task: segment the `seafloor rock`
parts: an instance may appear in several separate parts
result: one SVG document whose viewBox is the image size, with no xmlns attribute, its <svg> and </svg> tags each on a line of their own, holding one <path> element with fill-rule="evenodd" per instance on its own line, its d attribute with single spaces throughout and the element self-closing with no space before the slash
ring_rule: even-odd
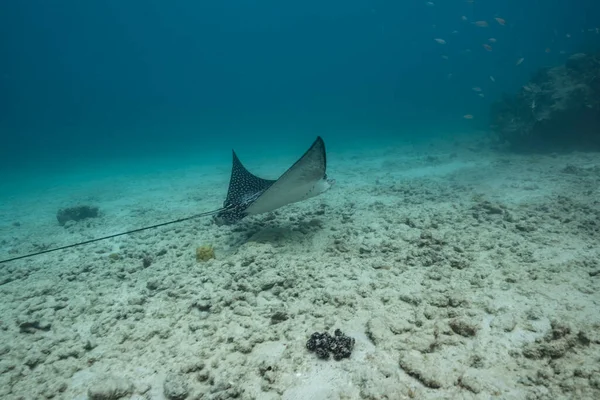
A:
<svg viewBox="0 0 600 400">
<path fill-rule="evenodd" d="M 437 389 L 443 386 L 442 378 L 443 374 L 436 366 L 424 358 L 422 354 L 413 350 L 402 354 L 399 361 L 399 367 L 407 373 L 407 374 L 416 379 L 428 388 Z"/>
<path fill-rule="evenodd" d="M 189 388 L 186 379 L 182 376 L 177 375 L 173 374 L 169 374 L 166 378 L 163 387 L 164 393 L 166 398 L 172 400 L 183 400 L 188 397 L 189 392 Z"/>
<path fill-rule="evenodd" d="M 19 329 L 21 333 L 35 333 L 39 331 L 46 331 L 50 330 L 51 323 L 47 321 L 33 320 L 27 320 L 19 323 Z"/>
<path fill-rule="evenodd" d="M 561 66 L 539 70 L 527 84 L 515 95 L 505 95 L 503 99 L 493 104 L 491 110 L 491 119 L 492 129 L 502 144 L 515 151 L 525 152 L 578 149 L 583 150 L 600 150 L 600 53 L 587 55 L 580 53 L 572 56 Z"/>
<path fill-rule="evenodd" d="M 98 217 L 99 213 L 98 207 L 92 206 L 83 205 L 74 207 L 60 209 L 57 213 L 57 219 L 60 225 L 63 226 L 69 221 L 78 221 L 89 218 L 94 218 Z"/>
<path fill-rule="evenodd" d="M 463 318 L 457 318 L 450 320 L 449 324 L 451 329 L 456 333 L 462 336 L 467 337 L 475 336 L 479 328 L 478 324 L 470 320 Z"/>
<path fill-rule="evenodd" d="M 307 349 L 312 352 L 315 352 L 320 359 L 329 359 L 331 353 L 336 361 L 345 358 L 349 358 L 353 349 L 356 340 L 345 335 L 338 329 L 336 329 L 333 336 L 326 332 L 322 333 L 315 332 L 311 336 L 306 345 Z"/>
<path fill-rule="evenodd" d="M 556 359 L 565 356 L 568 352 L 573 350 L 576 346 L 585 346 L 589 345 L 589 340 L 586 340 L 585 334 L 575 334 L 571 326 L 559 320 L 553 320 L 551 323 L 551 330 L 546 334 L 544 338 L 538 338 L 535 342 L 527 344 L 523 348 L 523 355 L 530 359 L 540 359 L 547 358 Z"/>
<path fill-rule="evenodd" d="M 102 377 L 95 382 L 88 390 L 88 397 L 92 400 L 116 400 L 132 394 L 133 392 L 133 384 L 127 380 L 119 377 L 112 376 L 110 377 Z"/>
</svg>

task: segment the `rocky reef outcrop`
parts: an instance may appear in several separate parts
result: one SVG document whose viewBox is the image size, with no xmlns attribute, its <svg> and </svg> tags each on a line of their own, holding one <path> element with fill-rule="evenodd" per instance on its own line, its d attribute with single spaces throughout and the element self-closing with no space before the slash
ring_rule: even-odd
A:
<svg viewBox="0 0 600 400">
<path fill-rule="evenodd" d="M 65 226 L 70 220 L 75 222 L 89 218 L 95 218 L 99 216 L 99 208 L 95 206 L 83 205 L 72 207 L 59 209 L 56 215 L 58 222 L 61 226 Z"/>
<path fill-rule="evenodd" d="M 600 53 L 592 54 L 577 53 L 571 56 L 564 65 L 539 70 L 532 78 L 517 94 L 505 96 L 491 106 L 491 119 L 492 129 L 501 144 L 511 150 L 522 152 L 575 150 L 600 150 Z"/>
</svg>

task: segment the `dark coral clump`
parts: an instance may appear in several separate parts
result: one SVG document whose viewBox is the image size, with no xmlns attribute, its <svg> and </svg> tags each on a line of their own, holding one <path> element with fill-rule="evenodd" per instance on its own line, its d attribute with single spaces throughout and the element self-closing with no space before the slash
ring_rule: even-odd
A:
<svg viewBox="0 0 600 400">
<path fill-rule="evenodd" d="M 73 207 L 60 209 L 57 213 L 57 219 L 59 224 L 63 226 L 69 221 L 74 221 L 76 222 L 85 219 L 98 217 L 99 213 L 98 207 L 84 205 Z"/>
<path fill-rule="evenodd" d="M 355 339 L 345 335 L 338 329 L 336 329 L 333 336 L 326 332 L 322 333 L 314 332 L 307 342 L 306 346 L 309 351 L 316 353 L 319 358 L 324 359 L 329 359 L 331 353 L 336 361 L 345 358 L 349 358 L 353 349 L 355 343 Z"/>
<path fill-rule="evenodd" d="M 579 53 L 571 56 L 564 65 L 539 70 L 528 83 L 523 86 L 519 92 L 513 95 L 505 95 L 503 99 L 492 105 L 491 114 L 492 129 L 502 144 L 515 151 L 526 152 L 568 150 L 600 150 L 600 53 L 594 54 Z"/>
</svg>

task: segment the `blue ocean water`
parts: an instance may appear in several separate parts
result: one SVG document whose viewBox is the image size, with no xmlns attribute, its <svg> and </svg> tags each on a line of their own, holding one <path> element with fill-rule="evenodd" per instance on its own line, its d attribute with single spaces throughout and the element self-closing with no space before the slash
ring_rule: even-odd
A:
<svg viewBox="0 0 600 400">
<path fill-rule="evenodd" d="M 573 53 L 599 48 L 600 3 L 593 0 L 507 1 L 503 0 L 371 1 L 362 0 L 326 1 L 165 1 L 147 0 L 59 1 L 29 0 L 0 3 L 0 135 L 0 172 L 64 170 L 116 161 L 179 159 L 185 154 L 199 163 L 228 160 L 230 147 L 247 150 L 248 157 L 266 157 L 274 151 L 296 151 L 321 134 L 332 148 L 357 149 L 398 141 L 425 139 L 443 133 L 487 130 L 490 103 L 506 92 L 517 90 L 541 66 L 558 65 Z M 477 26 L 476 21 L 486 21 L 487 27 Z"/>
</svg>

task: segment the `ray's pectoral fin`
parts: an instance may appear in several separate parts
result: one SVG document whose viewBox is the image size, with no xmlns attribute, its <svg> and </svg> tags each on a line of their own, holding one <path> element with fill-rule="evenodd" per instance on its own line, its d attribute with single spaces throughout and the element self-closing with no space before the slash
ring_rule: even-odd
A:
<svg viewBox="0 0 600 400">
<path fill-rule="evenodd" d="M 228 191 L 226 198 L 223 204 L 224 209 L 216 214 L 213 219 L 218 225 L 235 223 L 246 216 L 245 210 L 251 202 L 269 187 L 277 181 L 269 180 L 258 177 L 249 172 L 243 165 L 233 150 L 232 152 L 232 168 Z"/>
<path fill-rule="evenodd" d="M 246 212 L 249 216 L 268 212 L 289 204 L 305 200 L 323 193 L 331 187 L 332 181 L 327 179 L 326 170 L 326 159 L 325 144 L 319 136 L 312 145 L 296 163 L 295 163 L 276 181 L 271 185 L 254 201 L 247 207 Z"/>
<path fill-rule="evenodd" d="M 220 224 L 227 224 L 234 223 L 249 215 L 255 215 L 272 211 L 288 204 L 305 200 L 318 195 L 328 190 L 336 181 L 327 178 L 326 171 L 326 157 L 325 144 L 320 136 L 315 141 L 299 160 L 294 163 L 280 178 L 274 181 L 260 178 L 252 174 L 243 166 L 234 152 L 231 178 L 228 193 L 224 205 L 225 210 L 218 213 L 215 217 L 215 221 Z"/>
</svg>

